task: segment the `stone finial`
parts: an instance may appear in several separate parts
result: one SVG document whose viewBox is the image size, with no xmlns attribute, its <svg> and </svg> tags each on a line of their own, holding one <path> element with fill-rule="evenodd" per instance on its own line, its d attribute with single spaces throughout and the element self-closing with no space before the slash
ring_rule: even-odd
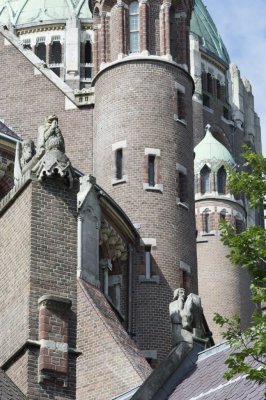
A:
<svg viewBox="0 0 266 400">
<path fill-rule="evenodd" d="M 179 288 L 174 291 L 173 299 L 169 306 L 169 310 L 172 326 L 172 343 L 173 347 L 179 343 L 183 341 L 191 342 L 193 337 L 202 338 L 202 321 L 203 311 L 201 305 L 201 301 L 200 297 L 192 293 L 186 296 L 185 289 Z"/>
<path fill-rule="evenodd" d="M 207 131 L 211 131 L 212 126 L 209 124 L 208 123 L 205 127 L 205 131 L 207 134 Z"/>
</svg>

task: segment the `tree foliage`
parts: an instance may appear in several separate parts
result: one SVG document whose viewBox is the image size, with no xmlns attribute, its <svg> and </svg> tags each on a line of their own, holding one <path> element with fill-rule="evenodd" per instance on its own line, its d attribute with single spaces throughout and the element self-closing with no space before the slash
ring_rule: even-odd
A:
<svg viewBox="0 0 266 400">
<path fill-rule="evenodd" d="M 252 316 L 251 326 L 242 331 L 240 318 L 236 314 L 231 320 L 216 313 L 214 321 L 222 327 L 226 327 L 226 331 L 223 335 L 228 341 L 233 350 L 226 362 L 228 369 L 224 376 L 226 379 L 230 379 L 235 375 L 240 373 L 246 375 L 247 379 L 253 380 L 260 384 L 266 383 L 266 311 L 263 313 L 260 307 L 262 305 L 266 306 L 266 231 L 264 226 L 250 226 L 244 232 L 237 234 L 235 229 L 227 221 L 221 221 L 220 225 L 222 242 L 229 248 L 229 258 L 233 264 L 239 267 L 245 268 L 249 271 L 251 279 L 251 288 L 252 300 L 257 306 Z M 230 192 L 236 195 L 244 195 L 249 202 L 251 208 L 265 210 L 266 188 L 266 159 L 261 155 L 251 152 L 248 147 L 245 147 L 243 155 L 245 162 L 245 170 L 241 171 L 232 170 L 228 171 L 228 185 Z"/>
</svg>

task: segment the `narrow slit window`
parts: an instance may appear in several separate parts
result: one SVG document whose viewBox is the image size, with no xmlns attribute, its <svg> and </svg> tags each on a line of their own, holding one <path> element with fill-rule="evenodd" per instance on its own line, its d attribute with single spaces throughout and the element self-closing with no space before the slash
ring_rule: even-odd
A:
<svg viewBox="0 0 266 400">
<path fill-rule="evenodd" d="M 155 156 L 153 155 L 149 155 L 148 160 L 148 183 L 151 187 L 155 186 Z"/>
<path fill-rule="evenodd" d="M 136 53 L 140 51 L 140 47 L 139 42 L 140 42 L 139 37 L 139 3 L 136 1 L 134 1 L 130 3 L 129 10 L 129 16 L 130 36 L 130 52 L 132 53 Z"/>
<path fill-rule="evenodd" d="M 152 274 L 152 261 L 151 250 L 151 246 L 145 246 L 145 275 L 146 279 L 150 279 Z"/>
<path fill-rule="evenodd" d="M 225 194 L 226 192 L 226 172 L 224 167 L 222 166 L 218 171 L 217 175 L 218 187 L 218 193 L 221 194 Z"/>
<path fill-rule="evenodd" d="M 185 97 L 184 93 L 178 90 L 177 93 L 177 103 L 178 119 L 181 120 L 185 120 Z"/>
<path fill-rule="evenodd" d="M 187 200 L 187 179 L 186 175 L 180 172 L 178 174 L 177 180 L 178 178 L 177 187 L 178 197 L 180 202 L 183 203 L 185 203 Z"/>
<path fill-rule="evenodd" d="M 211 229 L 210 222 L 210 217 L 209 210 L 206 210 L 203 214 L 203 231 L 206 233 L 210 233 Z"/>
<path fill-rule="evenodd" d="M 220 99 L 222 98 L 221 85 L 219 80 L 216 80 L 216 86 L 217 94 L 217 98 Z"/>
<path fill-rule="evenodd" d="M 116 179 L 121 180 L 123 175 L 122 173 L 123 165 L 123 149 L 117 149 L 116 152 Z"/>
</svg>

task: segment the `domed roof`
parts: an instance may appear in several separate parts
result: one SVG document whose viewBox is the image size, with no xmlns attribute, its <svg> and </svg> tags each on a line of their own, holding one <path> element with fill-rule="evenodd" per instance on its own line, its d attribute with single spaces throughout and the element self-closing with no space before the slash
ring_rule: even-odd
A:
<svg viewBox="0 0 266 400">
<path fill-rule="evenodd" d="M 231 62 L 228 53 L 224 44 L 210 15 L 207 9 L 202 0 L 195 0 L 195 4 L 191 19 L 190 30 L 201 38 L 201 44 L 204 48 L 217 56 L 221 59 L 227 64 Z"/>
<path fill-rule="evenodd" d="M 87 0 L 0 0 L 0 24 L 10 24 L 14 26 L 41 22 L 46 22 L 56 20 L 65 20 L 71 17 L 76 16 L 80 18 L 91 18 L 91 12 L 90 12 Z"/>
<path fill-rule="evenodd" d="M 225 146 L 215 139 L 212 134 L 210 129 L 210 125 L 206 125 L 206 132 L 205 136 L 199 144 L 194 148 L 195 156 L 194 160 L 195 164 L 201 164 L 204 162 L 212 162 L 212 161 L 221 163 L 221 162 L 225 163 L 229 163 L 233 165 L 236 164 L 232 156 Z"/>
</svg>

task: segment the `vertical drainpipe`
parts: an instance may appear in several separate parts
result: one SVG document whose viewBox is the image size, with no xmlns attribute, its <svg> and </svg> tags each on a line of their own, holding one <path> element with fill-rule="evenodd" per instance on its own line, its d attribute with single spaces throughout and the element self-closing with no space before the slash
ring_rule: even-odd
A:
<svg viewBox="0 0 266 400">
<path fill-rule="evenodd" d="M 82 218 L 79 214 L 78 216 L 78 242 L 77 249 L 78 255 L 77 253 L 78 263 L 77 276 L 80 277 L 81 277 L 82 271 Z"/>
<path fill-rule="evenodd" d="M 133 263 L 133 250 L 132 245 L 129 245 L 128 247 L 129 259 L 129 265 L 128 292 L 128 333 L 131 337 L 132 335 L 132 283 Z"/>
</svg>

